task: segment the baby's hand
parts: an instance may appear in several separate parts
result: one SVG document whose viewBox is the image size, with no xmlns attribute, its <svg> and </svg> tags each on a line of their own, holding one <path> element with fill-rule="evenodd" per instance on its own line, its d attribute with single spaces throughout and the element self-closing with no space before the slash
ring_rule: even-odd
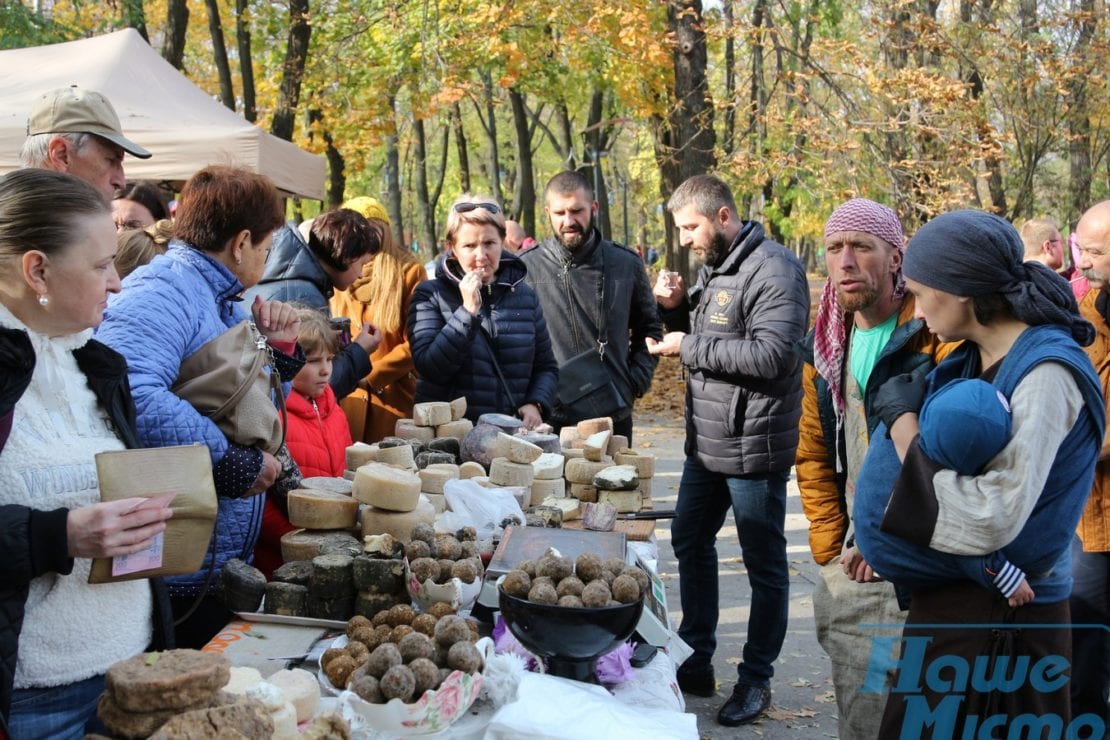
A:
<svg viewBox="0 0 1110 740">
<path fill-rule="evenodd" d="M 1017 590 L 1008 600 L 1009 606 L 1016 608 L 1031 602 L 1035 598 L 1035 593 L 1029 585 L 1027 580 L 1023 578 Z"/>
</svg>

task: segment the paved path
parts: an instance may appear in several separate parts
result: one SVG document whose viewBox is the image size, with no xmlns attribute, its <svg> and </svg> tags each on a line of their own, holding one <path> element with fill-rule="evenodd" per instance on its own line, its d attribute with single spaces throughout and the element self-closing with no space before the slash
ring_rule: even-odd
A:
<svg viewBox="0 0 1110 740">
<path fill-rule="evenodd" d="M 716 698 L 687 697 L 687 711 L 697 714 L 699 734 L 704 738 L 837 738 L 836 707 L 832 691 L 829 660 L 815 639 L 811 596 L 818 569 L 811 557 L 807 539 L 808 524 L 802 512 L 797 486 L 793 478 L 788 485 L 786 529 L 791 593 L 788 630 L 772 683 L 774 698 L 771 710 L 755 723 L 739 728 L 726 728 L 716 724 L 716 712 L 731 691 L 744 640 L 751 594 L 731 512 L 718 540 L 721 611 L 715 669 L 719 684 Z M 658 458 L 653 498 L 656 509 L 674 509 L 683 458 L 684 430 L 681 423 L 659 417 L 636 416 L 634 446 L 650 448 Z M 677 629 L 681 616 L 677 568 L 670 542 L 669 521 L 661 521 L 656 531 L 659 551 L 659 571 L 665 582 L 672 628 Z"/>
</svg>

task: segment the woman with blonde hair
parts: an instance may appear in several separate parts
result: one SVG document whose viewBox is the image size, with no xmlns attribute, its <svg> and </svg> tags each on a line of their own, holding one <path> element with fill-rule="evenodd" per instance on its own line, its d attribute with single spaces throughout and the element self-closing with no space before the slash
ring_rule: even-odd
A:
<svg viewBox="0 0 1110 740">
<path fill-rule="evenodd" d="M 364 267 L 362 274 L 348 289 L 335 292 L 330 299 L 331 315 L 350 319 L 353 333 L 367 322 L 381 332 L 381 342 L 371 356 L 372 369 L 356 390 L 340 402 L 348 418 L 353 439 L 357 441 L 374 442 L 393 434 L 396 421 L 411 416 L 416 384 L 412 355 L 405 327 L 413 291 L 426 277 L 424 269 L 414 257 L 392 240 L 388 216 L 379 201 L 364 195 L 345 202 L 342 207 L 358 211 L 383 233 L 381 248 Z"/>
</svg>

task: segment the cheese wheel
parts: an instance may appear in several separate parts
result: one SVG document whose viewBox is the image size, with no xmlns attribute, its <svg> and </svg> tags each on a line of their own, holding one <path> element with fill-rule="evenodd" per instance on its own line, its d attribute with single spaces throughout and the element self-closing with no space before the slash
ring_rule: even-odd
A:
<svg viewBox="0 0 1110 740">
<path fill-rule="evenodd" d="M 519 437 L 503 433 L 499 433 L 496 439 L 497 457 L 503 457 L 514 463 L 530 464 L 543 454 L 543 450 L 538 446 Z"/>
<path fill-rule="evenodd" d="M 421 482 L 421 492 L 435 494 L 443 494 L 445 485 L 448 480 L 458 479 L 457 465 L 455 471 L 449 471 L 440 469 L 426 468 L 417 472 Z"/>
<path fill-rule="evenodd" d="M 491 482 L 489 476 L 476 476 L 471 479 L 476 483 L 482 487 L 489 488 L 494 488 L 499 487 Z"/>
<path fill-rule="evenodd" d="M 289 521 L 296 527 L 319 530 L 340 529 L 349 529 L 357 523 L 359 502 L 350 496 L 323 490 L 298 489 L 289 492 L 287 498 Z"/>
<path fill-rule="evenodd" d="M 453 473 L 457 478 L 460 471 L 460 465 L 453 463 L 433 463 L 426 466 L 425 470 L 438 470 Z"/>
<path fill-rule="evenodd" d="M 261 674 L 256 668 L 241 666 L 231 666 L 229 680 L 222 688 L 222 690 L 232 694 L 241 695 L 245 693 L 247 689 L 263 680 Z"/>
<path fill-rule="evenodd" d="M 603 469 L 609 466 L 604 462 L 598 462 L 579 459 L 571 459 L 566 462 L 564 470 L 564 476 L 568 482 L 575 483 L 592 484 L 594 476 Z"/>
<path fill-rule="evenodd" d="M 437 426 L 435 429 L 435 438 L 453 437 L 459 439 L 460 443 L 473 428 L 473 423 L 467 419 L 457 419 Z"/>
<path fill-rule="evenodd" d="M 598 492 L 598 503 L 608 503 L 614 506 L 618 513 L 629 513 L 641 511 L 642 506 L 642 496 L 639 490 L 623 491 L 609 491 L 603 490 Z"/>
<path fill-rule="evenodd" d="M 467 407 L 467 401 L 465 397 L 460 397 L 448 402 L 451 410 L 451 420 L 454 421 L 461 420 L 465 415 Z"/>
<path fill-rule="evenodd" d="M 543 499 L 542 506 L 559 508 L 562 512 L 562 518 L 563 522 L 575 520 L 581 518 L 580 503 L 577 499 L 569 497 L 553 497 Z"/>
<path fill-rule="evenodd" d="M 356 548 L 360 548 L 360 543 L 355 537 L 347 533 L 332 531 L 320 531 L 297 529 L 282 536 L 280 542 L 283 561 L 287 563 L 298 561 L 311 560 L 321 554 L 321 549 L 326 545 L 352 545 Z"/>
<path fill-rule="evenodd" d="M 392 466 L 379 463 L 371 463 L 357 469 L 353 490 L 355 498 L 378 509 L 400 512 L 412 511 L 418 504 L 420 494 L 421 480 L 417 474 Z M 411 448 L 406 447 L 391 449 L 407 449 L 411 453 Z"/>
<path fill-rule="evenodd" d="M 459 475 L 460 479 L 469 479 L 486 475 L 486 469 L 479 463 L 471 461 L 463 462 L 459 467 Z"/>
<path fill-rule="evenodd" d="M 639 478 L 638 488 L 643 498 L 648 499 L 652 498 L 652 484 L 653 478 Z"/>
<path fill-rule="evenodd" d="M 393 466 L 415 470 L 416 468 L 413 450 L 412 446 L 405 444 L 390 447 L 381 448 L 374 454 L 374 461 Z"/>
<path fill-rule="evenodd" d="M 548 453 L 544 453 L 531 463 L 534 471 L 534 479 L 552 480 L 562 478 L 565 459 L 562 454 Z"/>
<path fill-rule="evenodd" d="M 628 438 L 622 435 L 613 434 L 611 437 L 606 451 L 608 455 L 613 456 L 618 452 L 629 448 L 629 443 Z"/>
<path fill-rule="evenodd" d="M 321 490 L 350 496 L 352 489 L 351 482 L 341 477 L 312 477 L 302 479 L 300 486 L 301 489 Z"/>
<path fill-rule="evenodd" d="M 557 498 L 566 496 L 566 481 L 560 478 L 558 479 L 535 479 L 531 486 L 532 495 L 530 500 L 537 501 L 541 501 L 549 497 L 553 497 Z"/>
<path fill-rule="evenodd" d="M 599 417 L 578 422 L 576 426 L 577 435 L 584 438 L 588 437 L 598 432 L 605 431 L 612 432 L 614 427 L 611 417 Z"/>
<path fill-rule="evenodd" d="M 370 506 L 363 509 L 361 515 L 361 525 L 364 536 L 386 533 L 403 542 L 409 542 L 412 529 L 418 524 L 425 523 L 430 525 L 434 523 L 436 513 L 433 505 L 427 497 L 420 495 L 416 508 L 408 512 L 387 511 Z"/>
<path fill-rule="evenodd" d="M 587 437 L 583 446 L 584 456 L 588 461 L 600 461 L 606 453 L 612 434 L 609 430 L 603 430 Z"/>
<path fill-rule="evenodd" d="M 570 448 L 564 447 L 562 451 L 565 461 L 568 461 L 572 459 L 584 459 L 584 451 L 580 448 Z"/>
<path fill-rule="evenodd" d="M 426 427 L 433 427 L 453 421 L 451 405 L 446 402 L 427 402 L 415 404 L 413 408 L 413 421 L 417 426 Z"/>
<path fill-rule="evenodd" d="M 630 465 L 636 468 L 637 476 L 641 478 L 650 478 L 654 476 L 656 460 L 654 453 L 628 449 L 622 451 L 613 456 L 615 463 L 619 465 Z"/>
<path fill-rule="evenodd" d="M 431 502 L 437 515 L 444 512 L 448 508 L 444 494 L 430 493 L 423 493 L 424 496 Z"/>
<path fill-rule="evenodd" d="M 421 441 L 427 441 L 435 437 L 435 430 L 429 427 L 417 425 L 413 419 L 400 419 L 395 423 L 394 436 L 407 440 L 409 439 Z"/>
<path fill-rule="evenodd" d="M 357 468 L 369 462 L 376 460 L 375 454 L 379 446 L 357 442 L 347 447 L 345 452 L 346 460 L 346 468 L 349 470 L 357 470 Z"/>
<path fill-rule="evenodd" d="M 491 462 L 489 477 L 490 482 L 498 486 L 530 486 L 534 478 L 534 472 L 530 463 L 523 463 L 513 462 L 503 457 L 496 457 Z"/>
<path fill-rule="evenodd" d="M 565 426 L 560 429 L 559 438 L 560 446 L 565 449 L 573 447 L 575 442 L 580 439 L 580 437 L 575 426 Z"/>
<path fill-rule="evenodd" d="M 286 701 L 294 706 L 298 722 L 306 721 L 314 716 L 320 699 L 320 686 L 315 676 L 304 669 L 295 668 L 280 670 L 269 676 L 266 680 L 280 689 Z"/>
<path fill-rule="evenodd" d="M 569 487 L 569 495 L 583 502 L 596 503 L 598 500 L 598 489 L 591 484 L 575 483 L 571 483 Z"/>
</svg>

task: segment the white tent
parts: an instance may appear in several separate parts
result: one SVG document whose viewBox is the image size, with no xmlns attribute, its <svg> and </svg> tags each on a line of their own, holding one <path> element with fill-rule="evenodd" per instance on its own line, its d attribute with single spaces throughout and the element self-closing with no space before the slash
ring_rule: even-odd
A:
<svg viewBox="0 0 1110 740">
<path fill-rule="evenodd" d="M 146 43 L 133 28 L 89 39 L 31 48 L 0 51 L 0 174 L 18 168 L 30 105 L 43 92 L 73 84 L 105 94 L 119 114 L 125 136 L 152 152 L 153 156 L 145 161 L 126 155 L 124 165 L 128 180 L 184 181 L 207 164 L 233 164 L 267 175 L 282 192 L 322 201 L 325 187 L 325 159 L 269 134 L 228 109 L 193 84 Z"/>
</svg>

